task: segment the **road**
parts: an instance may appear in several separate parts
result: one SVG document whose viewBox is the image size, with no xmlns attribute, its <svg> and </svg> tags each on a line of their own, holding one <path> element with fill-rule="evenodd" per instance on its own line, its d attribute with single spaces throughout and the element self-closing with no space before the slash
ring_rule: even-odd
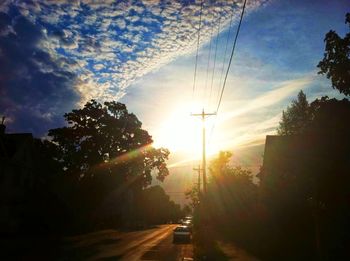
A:
<svg viewBox="0 0 350 261">
<path fill-rule="evenodd" d="M 172 261 L 183 260 L 183 258 L 193 258 L 193 247 L 191 243 L 173 244 L 172 239 L 172 232 L 176 225 L 162 225 L 155 228 L 133 232 L 123 233 L 112 230 L 107 230 L 71 238 L 67 241 L 67 246 L 63 252 L 62 259 L 67 260 L 140 260 L 166 260 Z"/>
</svg>

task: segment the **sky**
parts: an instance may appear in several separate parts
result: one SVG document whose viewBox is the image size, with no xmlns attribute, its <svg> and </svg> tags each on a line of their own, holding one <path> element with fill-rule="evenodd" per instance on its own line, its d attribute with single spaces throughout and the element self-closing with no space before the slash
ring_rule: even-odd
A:
<svg viewBox="0 0 350 261">
<path fill-rule="evenodd" d="M 138 1 L 52 0 L 26 1 L 0 0 L 0 115 L 6 115 L 7 132 L 31 132 L 38 137 L 44 137 L 49 129 L 64 126 L 63 114 L 81 106 L 93 98 L 100 101 L 115 100 L 125 103 L 130 111 L 135 113 L 153 137 L 155 146 L 168 147 L 172 152 L 169 165 L 173 173 L 191 173 L 192 166 L 201 155 L 201 123 L 199 118 L 190 116 L 191 113 L 210 112 L 216 112 L 219 92 L 222 85 L 243 4 L 243 0 L 223 1 L 204 0 L 201 9 L 201 1 L 152 0 Z M 341 98 L 330 86 L 330 82 L 323 76 L 317 74 L 317 64 L 322 59 L 324 50 L 324 35 L 331 29 L 344 36 L 348 29 L 345 24 L 345 13 L 350 11 L 349 0 L 248 0 L 241 28 L 218 115 L 208 117 L 206 124 L 209 157 L 221 150 L 231 150 L 239 162 L 256 170 L 261 162 L 265 135 L 275 134 L 282 112 L 301 89 L 305 92 L 309 101 L 324 95 Z M 188 174 L 186 180 L 180 174 L 174 175 L 167 184 L 181 183 L 187 184 L 192 182 L 193 174 Z M 193 77 L 197 58 L 196 85 Z M 198 37 L 199 24 L 201 29 Z"/>
</svg>

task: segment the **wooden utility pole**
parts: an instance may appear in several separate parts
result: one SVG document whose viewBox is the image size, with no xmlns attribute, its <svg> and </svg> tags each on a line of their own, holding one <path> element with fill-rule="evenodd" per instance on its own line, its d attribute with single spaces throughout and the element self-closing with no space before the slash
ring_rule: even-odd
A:
<svg viewBox="0 0 350 261">
<path fill-rule="evenodd" d="M 203 107 L 202 113 L 198 114 L 190 114 L 193 116 L 199 116 L 201 117 L 203 126 L 202 127 L 202 141 L 203 145 L 202 154 L 202 163 L 203 181 L 203 191 L 205 195 L 207 191 L 206 168 L 206 137 L 205 126 L 205 122 L 206 116 L 209 116 L 216 115 L 216 113 L 205 113 L 204 109 Z"/>
<path fill-rule="evenodd" d="M 199 164 L 198 168 L 193 168 L 194 171 L 198 171 L 198 182 L 197 184 L 198 188 L 198 192 L 200 195 L 201 185 L 201 172 L 202 168 L 201 170 L 200 166 Z"/>
</svg>

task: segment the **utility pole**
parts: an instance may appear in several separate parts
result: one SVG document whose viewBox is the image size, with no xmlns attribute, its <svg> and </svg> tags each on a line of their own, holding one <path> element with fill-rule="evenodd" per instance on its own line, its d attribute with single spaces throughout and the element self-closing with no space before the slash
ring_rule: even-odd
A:
<svg viewBox="0 0 350 261">
<path fill-rule="evenodd" d="M 202 127 L 202 141 L 203 145 L 202 154 L 202 162 L 203 180 L 203 191 L 205 195 L 207 191 L 206 171 L 206 137 L 205 126 L 205 122 L 206 116 L 209 116 L 216 115 L 216 113 L 205 113 L 204 108 L 202 109 L 202 113 L 198 114 L 190 114 L 193 116 L 199 116 L 201 117 L 203 126 Z"/>
<path fill-rule="evenodd" d="M 200 194 L 201 186 L 201 178 L 200 176 L 202 168 L 201 170 L 200 166 L 199 164 L 198 168 L 193 168 L 194 171 L 198 171 L 198 184 L 197 182 L 198 190 L 198 194 Z"/>
</svg>

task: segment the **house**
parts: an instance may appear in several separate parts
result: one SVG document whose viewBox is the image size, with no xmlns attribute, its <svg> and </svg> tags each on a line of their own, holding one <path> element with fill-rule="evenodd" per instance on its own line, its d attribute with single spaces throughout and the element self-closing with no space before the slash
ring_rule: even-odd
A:
<svg viewBox="0 0 350 261">
<path fill-rule="evenodd" d="M 6 128 L 4 124 L 4 117 L 0 127 L 0 232 L 10 232 L 18 229 L 20 216 L 25 209 L 26 199 L 26 193 L 31 189 L 35 182 L 35 170 L 37 166 L 37 154 L 35 150 L 33 134 L 27 133 L 23 133 L 9 134 L 5 133 Z"/>
<path fill-rule="evenodd" d="M 259 177 L 262 183 L 270 176 L 278 175 L 279 177 L 284 176 L 299 175 L 298 173 L 312 172 L 320 170 L 325 171 L 327 170 L 332 171 L 336 170 L 341 171 L 348 168 L 350 164 L 350 142 L 348 138 L 340 137 L 334 137 L 332 138 L 326 135 L 314 134 L 308 133 L 310 134 L 279 136 L 270 135 L 266 136 L 265 148 L 263 161 L 263 165 L 259 174 Z"/>
<path fill-rule="evenodd" d="M 315 153 L 316 143 L 317 145 L 317 138 L 312 136 L 306 137 L 306 135 L 291 135 L 287 136 L 267 135 L 266 138 L 264 154 L 263 161 L 263 165 L 259 174 L 258 175 L 262 184 L 270 176 L 277 175 L 282 176 L 289 175 L 296 175 L 301 169 L 305 167 L 306 162 L 310 160 Z"/>
<path fill-rule="evenodd" d="M 263 165 L 258 176 L 260 179 L 260 187 L 265 199 L 277 205 L 279 200 L 285 207 L 287 202 L 305 198 L 324 197 L 324 201 L 329 200 L 336 200 L 328 195 L 332 190 L 334 196 L 336 191 L 345 195 L 350 181 L 350 140 L 348 135 L 331 136 L 324 134 L 307 133 L 309 134 L 282 136 L 267 136 L 265 146 Z M 344 195 L 338 197 L 346 199 Z"/>
</svg>

